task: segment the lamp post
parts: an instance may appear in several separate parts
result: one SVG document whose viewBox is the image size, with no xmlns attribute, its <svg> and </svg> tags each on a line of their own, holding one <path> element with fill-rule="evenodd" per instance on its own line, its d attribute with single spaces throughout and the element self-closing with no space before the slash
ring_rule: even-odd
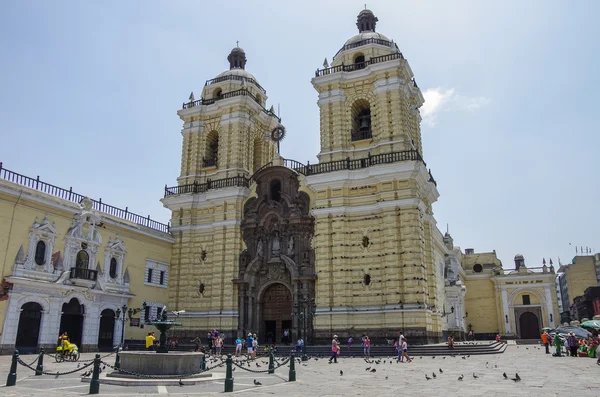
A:
<svg viewBox="0 0 600 397">
<path fill-rule="evenodd" d="M 127 314 L 127 306 L 124 304 L 121 308 L 116 310 L 116 319 L 119 320 L 119 318 L 122 322 L 121 339 L 120 345 L 122 349 L 123 348 L 124 340 L 124 336 L 125 322 Z"/>
<path fill-rule="evenodd" d="M 298 299 L 297 303 L 294 306 L 294 312 L 292 313 L 298 320 L 298 329 L 299 339 L 304 335 L 305 339 L 307 335 L 307 321 L 309 317 L 314 318 L 316 311 L 316 305 L 314 299 L 301 298 L 303 299 Z M 307 361 L 308 359 L 306 352 L 306 340 L 305 340 L 302 346 L 302 361 Z"/>
</svg>

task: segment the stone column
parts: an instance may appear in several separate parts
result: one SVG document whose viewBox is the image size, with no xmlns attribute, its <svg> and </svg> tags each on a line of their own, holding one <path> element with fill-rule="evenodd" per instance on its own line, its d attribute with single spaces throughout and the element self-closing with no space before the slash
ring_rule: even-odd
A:
<svg viewBox="0 0 600 397">
<path fill-rule="evenodd" d="M 503 312 L 504 316 L 507 316 L 508 316 L 509 320 L 507 323 L 506 318 L 507 317 L 502 318 L 505 325 L 505 331 L 507 335 L 511 334 L 510 319 L 509 311 L 508 306 L 508 301 L 507 292 L 505 288 L 501 289 L 502 298 Z"/>
<path fill-rule="evenodd" d="M 83 328 L 82 333 L 82 348 L 86 350 L 83 351 L 95 351 L 97 348 L 99 332 L 99 328 L 100 318 L 97 306 L 87 305 L 88 310 L 84 316 Z"/>
<path fill-rule="evenodd" d="M 549 287 L 545 287 L 545 297 L 547 310 L 547 314 L 550 328 L 554 328 L 555 326 L 555 314 L 553 310 L 553 306 L 552 301 L 551 292 Z M 542 319 L 542 327 L 544 323 Z M 550 315 L 552 315 L 552 319 L 551 320 Z"/>
<path fill-rule="evenodd" d="M 16 342 L 17 333 L 18 329 L 18 325 L 20 318 L 20 309 L 21 308 L 17 307 L 17 302 L 21 299 L 22 295 L 13 292 L 9 295 L 9 299 L 5 316 L 2 337 L 2 348 L 9 348 L 13 349 Z M 42 316 L 45 314 L 43 312 Z"/>
<path fill-rule="evenodd" d="M 122 326 L 123 324 L 121 319 L 116 317 L 115 316 L 115 321 L 113 333 L 113 346 L 115 346 L 121 343 L 121 331 L 123 327 Z"/>
<path fill-rule="evenodd" d="M 60 332 L 60 325 L 62 313 L 62 304 L 60 298 L 56 297 L 51 297 L 49 306 L 50 306 L 49 312 L 43 314 L 43 317 L 46 317 L 44 324 L 44 328 L 40 337 L 41 339 L 40 344 L 45 345 L 52 345 L 56 346 Z"/>
</svg>

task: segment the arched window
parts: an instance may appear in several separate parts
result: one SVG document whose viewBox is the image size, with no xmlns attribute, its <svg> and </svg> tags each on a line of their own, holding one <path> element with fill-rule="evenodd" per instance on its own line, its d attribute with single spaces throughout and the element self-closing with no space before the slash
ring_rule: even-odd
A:
<svg viewBox="0 0 600 397">
<path fill-rule="evenodd" d="M 219 143 L 218 135 L 216 131 L 211 131 L 206 138 L 206 147 L 205 154 L 203 162 L 204 162 L 204 167 L 216 167 L 218 163 L 218 159 Z"/>
<path fill-rule="evenodd" d="M 371 112 L 369 103 L 365 100 L 357 100 L 352 107 L 352 121 L 351 140 L 355 141 L 373 138 L 372 137 L 371 124 Z"/>
<path fill-rule="evenodd" d="M 89 267 L 89 255 L 85 250 L 81 250 L 77 253 L 76 262 L 76 268 L 88 269 Z"/>
<path fill-rule="evenodd" d="M 116 258 L 113 257 L 110 262 L 109 274 L 110 278 L 115 279 L 117 276 L 117 268 L 118 264 Z"/>
<path fill-rule="evenodd" d="M 220 88 L 218 88 L 214 90 L 213 94 L 213 98 L 217 99 L 221 99 L 222 97 L 222 89 Z"/>
<path fill-rule="evenodd" d="M 271 180 L 269 192 L 270 200 L 276 201 L 280 201 L 281 197 L 280 190 L 281 192 L 281 184 L 280 180 L 276 179 L 272 181 Z"/>
<path fill-rule="evenodd" d="M 260 94 L 257 94 L 255 98 L 257 103 L 262 105 L 262 98 Z"/>
<path fill-rule="evenodd" d="M 362 54 L 357 54 L 354 58 L 355 71 L 356 70 L 365 68 L 366 64 L 365 63 L 365 56 Z"/>
<path fill-rule="evenodd" d="M 46 245 L 44 241 L 38 241 L 35 252 L 35 263 L 40 266 L 44 265 L 45 261 L 46 249 Z"/>
</svg>

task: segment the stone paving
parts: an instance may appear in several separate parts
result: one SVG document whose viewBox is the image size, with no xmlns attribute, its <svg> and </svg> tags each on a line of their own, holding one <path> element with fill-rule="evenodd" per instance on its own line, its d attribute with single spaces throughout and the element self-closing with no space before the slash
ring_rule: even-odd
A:
<svg viewBox="0 0 600 397">
<path fill-rule="evenodd" d="M 323 358 L 296 365 L 297 382 L 288 382 L 288 366 L 279 368 L 274 375 L 263 373 L 251 373 L 238 368 L 234 373 L 234 392 L 260 396 L 271 394 L 308 397 L 355 396 L 396 396 L 411 393 L 426 396 L 534 396 L 538 397 L 559 396 L 595 397 L 600 396 L 600 366 L 596 365 L 596 360 L 587 358 L 554 358 L 535 345 L 525 346 L 509 345 L 504 354 L 458 357 L 415 357 L 412 363 L 390 363 L 390 357 L 380 357 L 380 364 L 368 363 L 359 358 L 340 358 L 338 364 L 328 364 L 327 359 Z M 82 383 L 79 373 L 57 377 L 48 375 L 34 376 L 33 371 L 18 365 L 17 387 L 0 387 L 0 396 L 12 397 L 33 396 L 51 397 L 85 395 L 89 389 L 89 383 Z M 100 384 L 100 395 L 127 396 L 151 395 L 157 397 L 161 395 L 184 396 L 214 396 L 223 392 L 224 382 L 224 368 L 215 368 L 221 379 L 204 381 L 197 385 L 128 387 Z M 71 370 L 78 366 L 74 363 L 56 363 L 46 356 L 44 369 L 49 372 Z M 0 384 L 4 385 L 10 365 L 11 356 L 0 356 Z M 259 369 L 253 362 L 249 368 L 258 370 L 267 369 L 263 359 L 258 359 Z M 503 379 L 503 371 L 512 379 L 518 371 L 522 380 L 518 382 Z M 22 356 L 23 361 L 30 363 L 36 356 Z M 93 359 L 93 354 L 82 354 L 81 360 Z M 109 363 L 114 363 L 114 356 L 104 360 Z M 375 368 L 376 372 L 365 371 L 367 367 Z M 465 376 L 462 381 L 456 380 L 461 374 Z M 253 385 L 255 378 L 262 386 Z M 426 381 L 425 375 L 433 379 Z"/>
</svg>

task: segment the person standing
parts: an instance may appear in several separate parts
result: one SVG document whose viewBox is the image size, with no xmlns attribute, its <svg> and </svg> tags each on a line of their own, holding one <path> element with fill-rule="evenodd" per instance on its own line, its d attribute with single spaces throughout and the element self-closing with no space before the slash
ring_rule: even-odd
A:
<svg viewBox="0 0 600 397">
<path fill-rule="evenodd" d="M 554 339 L 553 341 L 556 348 L 556 352 L 555 356 L 557 357 L 561 357 L 562 343 L 558 332 L 555 332 Z"/>
<path fill-rule="evenodd" d="M 250 360 L 252 357 L 254 351 L 253 346 L 254 339 L 253 338 L 251 333 L 249 333 L 246 339 L 246 343 L 248 360 Z"/>
<path fill-rule="evenodd" d="M 399 332 L 398 342 L 397 357 L 398 361 L 400 361 L 402 354 L 402 345 L 405 338 L 402 331 Z"/>
<path fill-rule="evenodd" d="M 240 356 L 242 348 L 242 341 L 239 336 L 235 341 L 236 345 L 235 356 L 238 357 Z"/>
<path fill-rule="evenodd" d="M 338 341 L 338 337 L 339 336 L 335 335 L 333 337 L 331 346 L 332 354 L 331 358 L 329 359 L 329 363 L 333 363 L 331 362 L 337 363 L 338 349 L 339 342 Z"/>
<path fill-rule="evenodd" d="M 406 362 L 410 362 L 412 361 L 409 356 L 408 354 L 407 347 L 407 342 L 405 338 L 404 337 L 401 347 L 402 354 L 401 352 L 400 362 L 403 362 L 403 358 L 406 357 Z"/>
<path fill-rule="evenodd" d="M 155 339 L 152 332 L 149 332 L 146 337 L 145 340 L 145 342 L 146 350 L 151 351 L 155 350 L 154 349 L 154 341 Z"/>
<path fill-rule="evenodd" d="M 572 357 L 577 357 L 577 349 L 578 345 L 577 344 L 577 340 L 573 332 L 568 333 L 567 341 L 567 345 L 569 349 L 570 355 Z"/>
<path fill-rule="evenodd" d="M 371 342 L 368 336 L 365 336 L 364 341 L 364 355 L 366 360 L 369 360 L 370 356 L 370 352 Z"/>
<path fill-rule="evenodd" d="M 541 340 L 543 345 L 545 346 L 545 350 L 546 354 L 550 354 L 549 347 L 549 340 L 550 338 L 546 330 L 545 329 L 541 336 Z"/>
<path fill-rule="evenodd" d="M 352 347 L 353 339 L 351 335 L 348 339 L 348 348 L 350 349 Z"/>
<path fill-rule="evenodd" d="M 454 340 L 452 336 L 450 334 L 448 337 L 448 349 L 454 349 Z"/>
<path fill-rule="evenodd" d="M 253 334 L 253 338 L 252 345 L 253 348 L 252 357 L 254 359 L 256 358 L 257 352 L 259 346 L 258 343 L 258 339 L 257 334 Z"/>
</svg>

